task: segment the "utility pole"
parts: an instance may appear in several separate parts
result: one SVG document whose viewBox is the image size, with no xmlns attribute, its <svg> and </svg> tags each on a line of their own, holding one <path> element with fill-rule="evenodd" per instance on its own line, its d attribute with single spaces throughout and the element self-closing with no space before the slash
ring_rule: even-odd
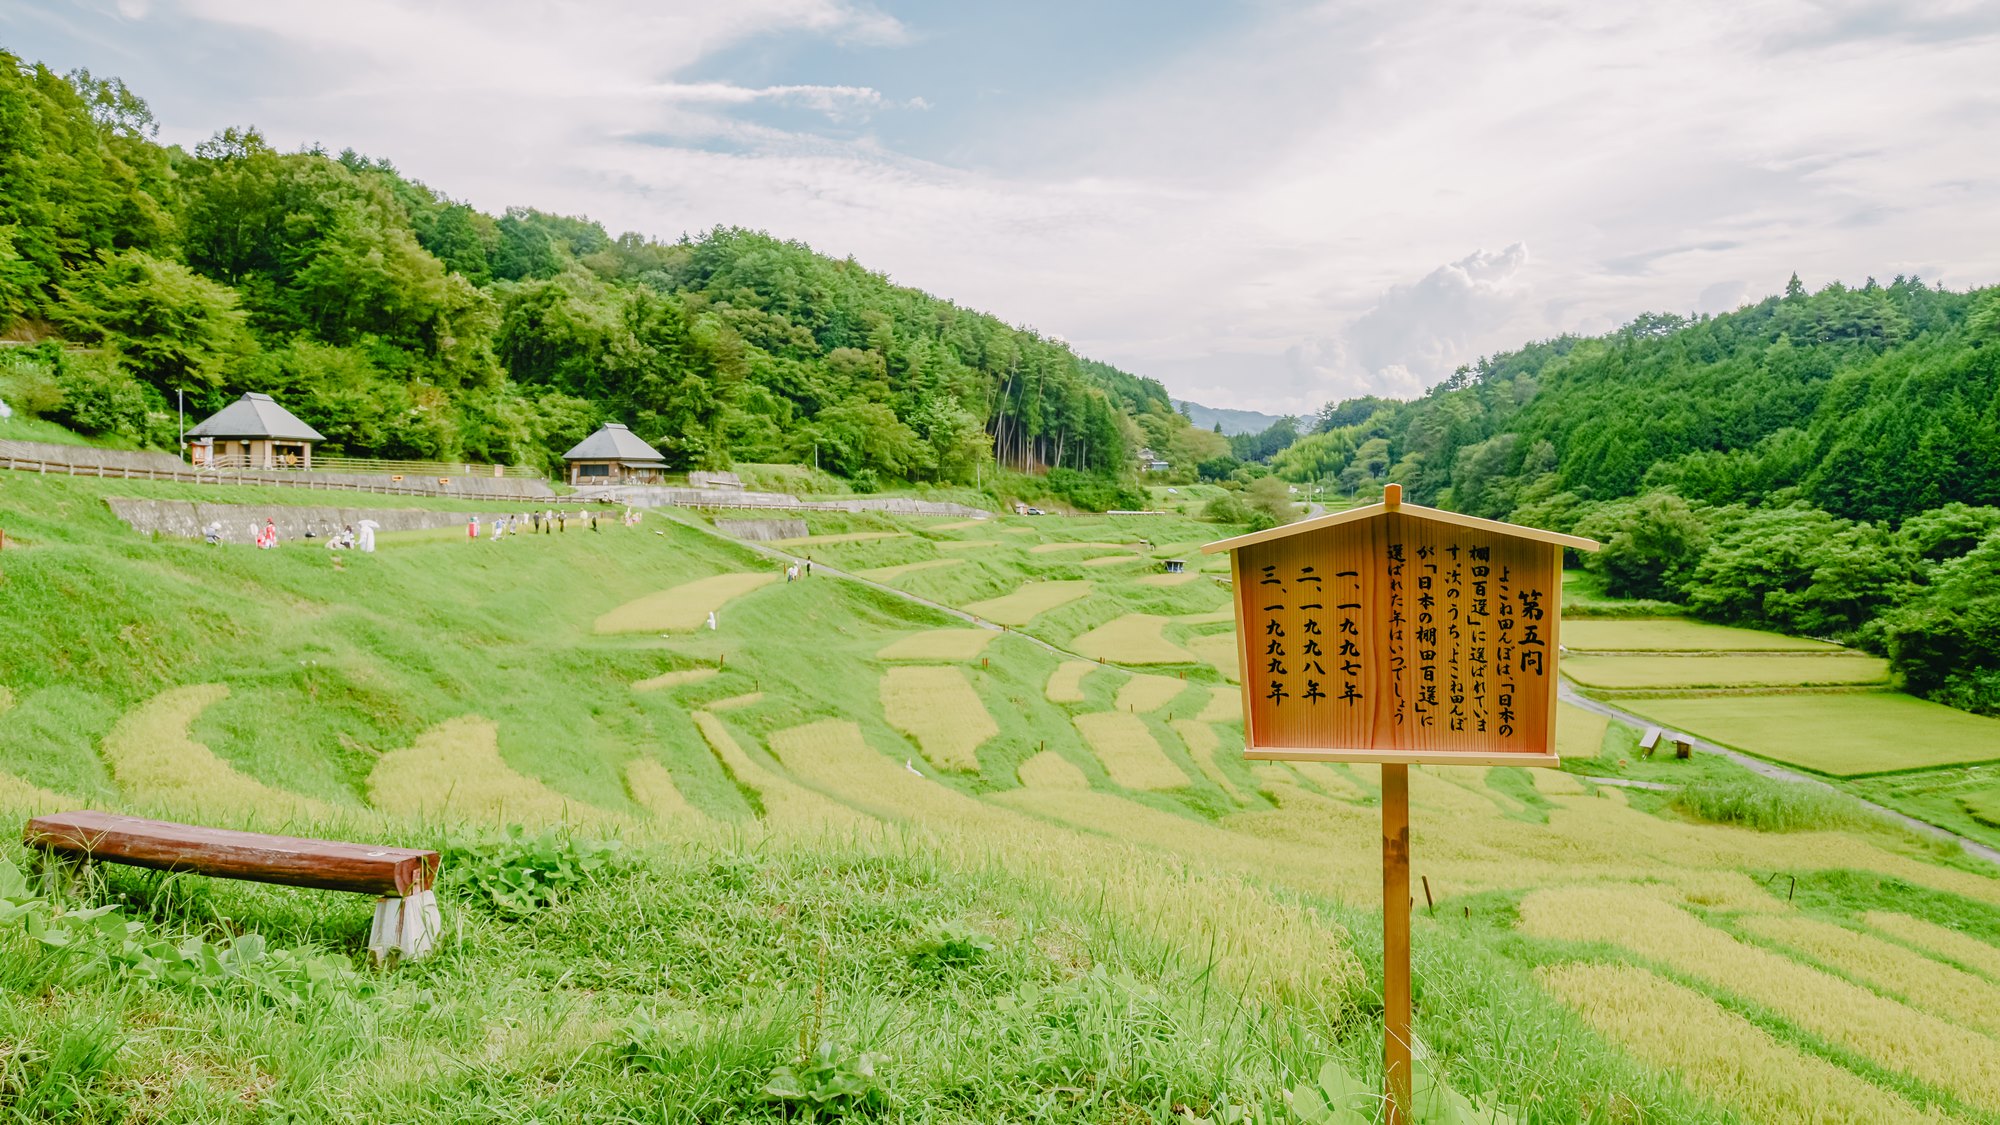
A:
<svg viewBox="0 0 2000 1125">
<path fill-rule="evenodd" d="M 179 426 L 179 443 L 180 447 L 177 451 L 184 455 L 186 443 L 185 438 L 185 425 L 184 392 L 183 388 L 176 388 L 178 422 Z"/>
</svg>

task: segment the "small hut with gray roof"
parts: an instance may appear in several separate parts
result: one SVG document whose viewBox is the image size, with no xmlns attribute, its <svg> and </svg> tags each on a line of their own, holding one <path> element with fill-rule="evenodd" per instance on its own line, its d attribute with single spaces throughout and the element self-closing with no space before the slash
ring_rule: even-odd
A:
<svg viewBox="0 0 2000 1125">
<path fill-rule="evenodd" d="M 569 482 L 571 486 L 638 483 L 659 483 L 665 471 L 665 457 L 621 423 L 607 423 L 563 455 L 569 467 Z"/>
<path fill-rule="evenodd" d="M 279 405 L 268 395 L 255 392 L 246 394 L 186 432 L 191 463 L 198 466 L 226 463 L 252 469 L 292 468 L 310 471 L 312 444 L 324 440 L 323 435 Z M 224 458 L 241 458 L 225 463 Z"/>
</svg>

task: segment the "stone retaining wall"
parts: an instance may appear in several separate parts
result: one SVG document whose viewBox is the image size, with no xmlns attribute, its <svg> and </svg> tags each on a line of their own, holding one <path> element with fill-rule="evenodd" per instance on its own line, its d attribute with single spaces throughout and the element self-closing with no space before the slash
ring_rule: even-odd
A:
<svg viewBox="0 0 2000 1125">
<path fill-rule="evenodd" d="M 994 513 L 960 504 L 899 497 L 847 497 L 835 500 L 803 500 L 790 494 L 661 486 L 611 486 L 578 490 L 578 499 L 602 499 L 643 508 L 668 506 L 725 509 L 771 509 L 859 513 L 882 512 L 896 515 L 964 518 L 990 518 Z"/>
<path fill-rule="evenodd" d="M 203 527 L 213 521 L 222 524 L 224 542 L 250 544 L 267 519 L 274 520 L 282 543 L 304 542 L 308 530 L 318 537 L 311 542 L 319 543 L 343 527 L 367 518 L 378 522 L 380 532 L 418 530 L 466 525 L 470 513 L 401 509 L 216 504 L 200 502 L 121 498 L 107 498 L 105 502 L 115 516 L 143 535 L 156 534 L 191 539 L 200 539 Z M 480 513 L 483 523 L 505 513 Z"/>
<path fill-rule="evenodd" d="M 807 537 L 810 531 L 803 519 L 716 519 L 714 523 L 717 529 L 740 540 L 759 541 L 772 541 Z"/>
</svg>

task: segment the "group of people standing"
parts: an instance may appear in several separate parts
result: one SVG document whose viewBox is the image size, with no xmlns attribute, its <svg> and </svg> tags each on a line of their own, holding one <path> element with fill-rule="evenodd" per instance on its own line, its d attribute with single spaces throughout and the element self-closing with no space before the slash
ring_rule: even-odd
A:
<svg viewBox="0 0 2000 1125">
<path fill-rule="evenodd" d="M 565 531 L 571 519 L 585 521 L 592 532 L 599 530 L 600 514 L 599 509 L 591 508 L 572 513 L 559 509 L 548 509 L 520 514 L 506 514 L 494 517 L 489 523 L 491 541 L 497 541 L 509 534 L 548 534 Z M 477 513 L 468 517 L 466 528 L 469 541 L 478 541 L 481 531 L 481 518 Z M 632 526 L 640 520 L 640 514 L 628 507 L 619 521 L 623 526 Z"/>
</svg>

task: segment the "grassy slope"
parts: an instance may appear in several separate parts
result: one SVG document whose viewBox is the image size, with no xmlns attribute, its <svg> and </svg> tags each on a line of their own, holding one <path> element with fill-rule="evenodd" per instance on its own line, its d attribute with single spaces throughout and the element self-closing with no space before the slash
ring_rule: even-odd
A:
<svg viewBox="0 0 2000 1125">
<path fill-rule="evenodd" d="M 881 1067 L 902 1121 L 1162 1121 L 1222 1097 L 1268 1105 L 1327 1056 L 1369 1057 L 1380 922 L 1359 908 L 1377 895 L 1372 770 L 1249 765 L 1182 740 L 1188 725 L 1239 738 L 1234 722 L 1197 720 L 1225 674 L 1206 662 L 1149 669 L 1205 690 L 1140 690 L 1116 667 L 1084 675 L 1081 703 L 1050 703 L 1046 686 L 1063 658 L 1015 636 L 958 665 L 996 725 L 972 772 L 938 779 L 882 712 L 880 649 L 901 636 L 960 623 L 897 598 L 825 577 L 768 585 L 726 604 L 718 632 L 595 636 L 591 623 L 617 606 L 694 579 L 773 564 L 674 522 L 481 544 L 418 537 L 334 570 L 328 551 L 250 551 L 139 541 L 103 512 L 98 483 L 0 475 L 0 523 L 34 545 L 0 557 L 0 771 L 105 807 L 145 809 L 147 795 L 119 789 L 104 762 L 115 726 L 168 688 L 228 684 L 173 747 L 204 747 L 256 781 L 322 801 L 314 831 L 419 842 L 439 828 L 383 819 L 363 807 L 376 761 L 467 715 L 494 721 L 504 764 L 632 836 L 642 871 L 600 881 L 547 912 L 512 922 L 457 901 L 445 954 L 387 977 L 374 998 L 343 996 L 298 1012 L 242 994 L 48 981 L 17 969 L 27 947 L 0 945 L 0 1040 L 24 1045 L 0 1082 L 31 1091 L 38 1076 L 69 1074 L 87 1121 L 135 1099 L 164 1120 L 762 1119 L 779 1115 L 759 1090 L 804 1037 L 891 1056 Z M 1657 817 L 1575 780 L 1528 771 L 1417 771 L 1417 865 L 1441 900 L 1418 934 L 1419 1027 L 1458 1087 L 1532 1105 L 1532 1120 L 1727 1120 L 1701 1088 L 1632 1061 L 1536 983 L 1535 967 L 1578 959 L 1636 961 L 1636 952 L 1521 936 L 1512 925 L 1520 898 L 1536 888 L 1608 881 L 1645 887 L 1708 924 L 1786 906 L 1751 882 L 1783 867 L 1810 889 L 1889 880 L 1923 895 L 1924 915 L 1995 943 L 2000 883 L 1936 864 L 1907 839 L 1880 830 L 1772 835 Z M 1180 519 L 1015 520 L 942 532 L 952 522 L 814 514 L 815 535 L 907 530 L 905 538 L 845 541 L 814 551 L 825 562 L 858 569 L 958 557 L 958 565 L 904 572 L 895 582 L 952 605 L 1004 596 L 1030 581 L 1092 581 L 1090 595 L 1031 618 L 1024 631 L 1061 643 L 1133 613 L 1159 617 L 1176 645 L 1227 632 L 1224 591 L 1206 578 L 1174 588 L 1134 583 L 1150 564 L 1093 568 L 1036 543 L 1153 541 L 1148 557 L 1183 557 L 1215 529 Z M 330 895 L 119 874 L 114 880 L 161 934 L 243 927 L 352 954 L 365 931 L 367 903 Z M 1074 716 L 1115 710 L 1122 689 L 1133 716 L 1189 784 L 1166 792 L 1122 792 L 1077 733 Z M 1758 1012 L 1756 1027 L 1885 1091 L 1986 1121 L 2000 1111 L 1821 1043 L 1781 1013 Z M 655 760 L 696 816 L 654 821 L 625 791 L 626 765 Z M 862 809 L 888 825 L 823 841 L 759 810 Z M 1019 766 L 1047 750 L 1081 770 L 1091 790 L 1020 792 Z M 631 682 L 721 664 L 717 674 L 637 693 Z M 699 725 L 740 754 L 726 772 Z M 1811 903 L 1816 915 L 1851 920 L 1845 899 Z M 755 693 L 756 701 L 703 718 L 706 704 Z M 35 801 L 0 785 L 0 804 Z"/>
</svg>

